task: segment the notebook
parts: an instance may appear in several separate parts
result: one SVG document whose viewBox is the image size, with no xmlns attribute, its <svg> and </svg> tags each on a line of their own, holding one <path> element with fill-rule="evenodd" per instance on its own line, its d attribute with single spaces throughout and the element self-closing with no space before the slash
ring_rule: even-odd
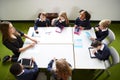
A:
<svg viewBox="0 0 120 80">
<path fill-rule="evenodd" d="M 22 58 L 20 62 L 25 68 L 32 68 L 32 59 Z"/>
<path fill-rule="evenodd" d="M 89 49 L 89 53 L 91 58 L 96 58 L 96 57 L 93 52 L 94 48 L 90 47 L 87 49 Z"/>
<path fill-rule="evenodd" d="M 80 28 L 75 28 L 74 33 L 75 34 L 79 35 L 80 33 Z"/>
</svg>

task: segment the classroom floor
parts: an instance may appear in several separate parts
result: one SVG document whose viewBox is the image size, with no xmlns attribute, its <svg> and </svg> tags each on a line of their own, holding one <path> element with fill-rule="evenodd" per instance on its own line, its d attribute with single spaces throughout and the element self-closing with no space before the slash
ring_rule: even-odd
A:
<svg viewBox="0 0 120 80">
<path fill-rule="evenodd" d="M 14 76 L 12 76 L 9 72 L 9 68 L 11 65 L 11 63 L 2 64 L 2 58 L 6 55 L 10 55 L 13 53 L 5 47 L 2 43 L 1 33 L 0 35 L 0 80 L 15 80 Z M 94 70 L 74 70 L 73 72 L 74 76 L 73 74 L 73 79 L 71 80 L 92 80 L 92 78 L 93 78 L 95 74 Z M 111 76 L 107 78 L 106 79 L 107 73 L 105 72 L 96 80 L 120 80 L 120 75 L 119 77 L 120 71 L 120 64 L 118 64 L 114 66 L 109 69 L 110 73 L 111 71 Z M 119 53 L 120 55 L 120 24 L 115 22 L 116 23 L 112 23 L 110 26 L 110 30 L 111 28 L 112 30 L 115 34 L 116 38 L 115 42 L 114 40 L 113 43 L 109 46 L 112 46 L 116 48 L 116 49 Z M 28 30 L 30 26 L 32 26 L 35 24 L 32 22 L 13 22 L 14 27 L 15 27 L 20 30 L 26 33 L 27 33 Z M 94 26 L 98 23 L 96 22 L 92 22 L 91 25 Z M 72 23 L 71 25 L 73 25 Z"/>
</svg>

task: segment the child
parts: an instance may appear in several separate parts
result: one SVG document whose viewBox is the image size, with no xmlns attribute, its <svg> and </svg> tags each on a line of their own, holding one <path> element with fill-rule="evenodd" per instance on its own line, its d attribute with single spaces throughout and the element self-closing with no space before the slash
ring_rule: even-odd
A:
<svg viewBox="0 0 120 80">
<path fill-rule="evenodd" d="M 38 17 L 38 18 L 35 22 L 35 24 L 34 29 L 37 34 L 38 32 L 37 28 L 40 27 L 45 27 L 50 26 L 50 22 L 49 19 L 46 18 L 46 14 L 47 13 L 43 12 L 39 14 Z"/>
<path fill-rule="evenodd" d="M 66 12 L 61 12 L 60 11 L 59 16 L 57 19 L 53 19 L 51 24 L 54 26 L 56 26 L 60 28 L 61 29 L 65 27 L 68 27 L 69 25 L 69 20 L 68 20 Z"/>
<path fill-rule="evenodd" d="M 64 59 L 57 59 L 59 60 L 55 59 L 53 61 L 52 59 L 48 65 L 48 69 L 47 67 L 48 71 L 49 71 L 53 74 L 53 78 L 56 80 L 68 80 L 72 74 L 72 70 L 70 64 Z M 53 65 L 54 63 L 55 65 L 56 66 Z"/>
<path fill-rule="evenodd" d="M 12 23 L 8 22 L 1 22 L 0 26 L 0 30 L 2 35 L 2 41 L 3 45 L 4 45 L 14 53 L 14 54 L 15 55 L 11 56 L 8 55 L 4 57 L 2 62 L 4 63 L 5 62 L 9 61 L 16 62 L 21 52 L 27 50 L 27 49 L 32 47 L 38 42 L 36 40 L 19 31 L 18 31 L 13 27 Z M 23 47 L 23 42 L 22 37 L 30 39 L 30 40 L 33 42 L 27 45 L 28 46 Z"/>
<path fill-rule="evenodd" d="M 32 58 L 33 62 L 33 65 L 34 63 L 33 69 L 26 69 L 23 67 L 24 66 L 18 63 L 11 64 L 13 65 L 10 67 L 10 72 L 14 75 L 17 80 L 35 80 L 37 76 L 38 70 L 38 69 L 37 65 L 33 59 Z"/>
<path fill-rule="evenodd" d="M 75 21 L 75 23 L 74 27 L 80 29 L 84 30 L 89 29 L 91 29 L 90 22 L 91 15 L 86 11 L 85 10 L 81 10 L 79 11 L 80 15 Z"/>
<path fill-rule="evenodd" d="M 93 42 L 93 40 L 97 40 L 101 41 L 105 39 L 108 35 L 109 34 L 108 27 L 111 23 L 111 20 L 107 19 L 102 20 L 100 21 L 98 26 L 96 28 L 95 26 L 96 33 L 95 31 L 96 35 L 97 38 L 90 38 Z"/>
<path fill-rule="evenodd" d="M 94 55 L 100 60 L 108 60 L 110 55 L 111 54 L 109 49 L 108 46 L 100 42 L 101 41 L 94 40 L 91 45 L 94 49 L 95 48 L 93 52 Z"/>
</svg>

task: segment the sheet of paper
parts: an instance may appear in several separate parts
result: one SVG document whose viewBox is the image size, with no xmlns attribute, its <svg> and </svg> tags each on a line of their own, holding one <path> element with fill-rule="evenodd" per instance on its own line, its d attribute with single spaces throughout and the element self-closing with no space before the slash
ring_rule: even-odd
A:
<svg viewBox="0 0 120 80">
<path fill-rule="evenodd" d="M 74 43 L 74 47 L 78 48 L 82 48 L 83 47 L 82 40 L 83 39 L 75 39 Z"/>
</svg>

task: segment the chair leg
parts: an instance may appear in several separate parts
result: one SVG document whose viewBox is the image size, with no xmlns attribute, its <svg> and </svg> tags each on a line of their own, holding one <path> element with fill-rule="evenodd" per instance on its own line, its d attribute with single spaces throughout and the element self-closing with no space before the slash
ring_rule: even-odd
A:
<svg viewBox="0 0 120 80">
<path fill-rule="evenodd" d="M 107 69 L 106 68 L 107 76 L 108 78 L 111 74 L 109 70 Z"/>
<path fill-rule="evenodd" d="M 92 80 L 97 80 L 100 76 L 101 75 L 102 75 L 105 70 L 101 70 Z"/>
</svg>

